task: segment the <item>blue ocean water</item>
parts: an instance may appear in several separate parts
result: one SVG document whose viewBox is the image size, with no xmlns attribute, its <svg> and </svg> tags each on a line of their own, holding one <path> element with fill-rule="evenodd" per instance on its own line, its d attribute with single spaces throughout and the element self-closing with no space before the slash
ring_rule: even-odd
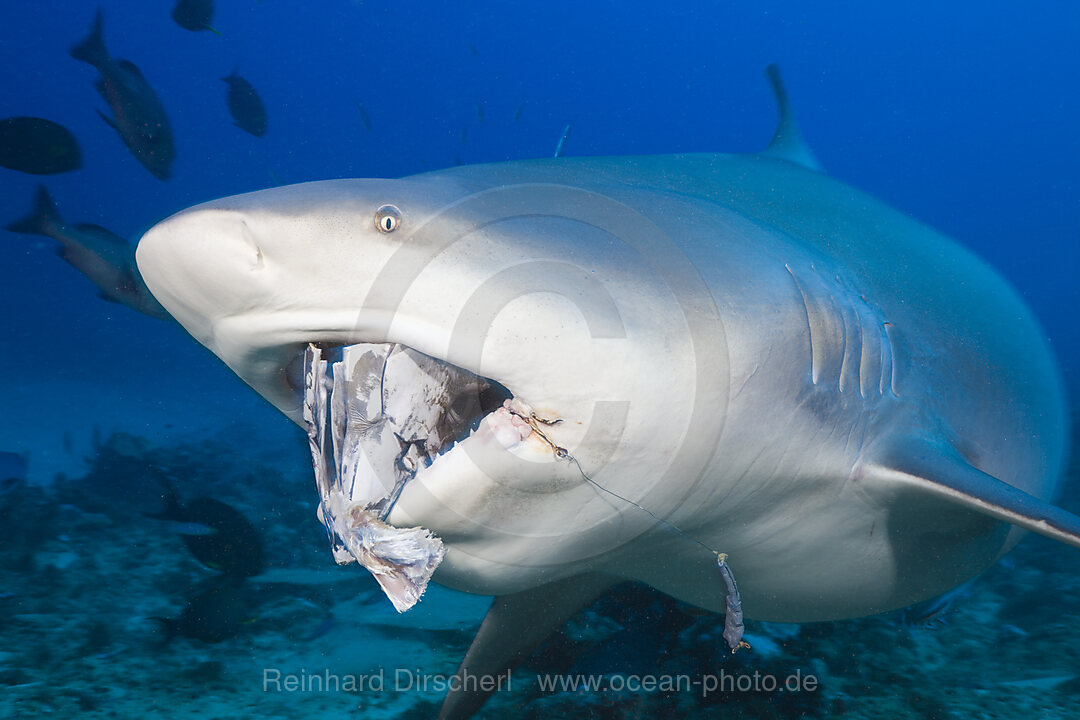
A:
<svg viewBox="0 0 1080 720">
<path fill-rule="evenodd" d="M 576 156 L 759 150 L 773 134 L 776 110 L 762 71 L 772 61 L 782 66 L 804 134 L 828 172 L 945 232 L 987 260 L 1015 285 L 1042 322 L 1076 401 L 1080 384 L 1080 213 L 1076 121 L 1080 116 L 1080 8 L 1070 4 L 789 2 L 729 3 L 448 3 L 219 1 L 211 32 L 189 33 L 170 20 L 171 2 L 101 1 L 110 54 L 135 62 L 158 93 L 171 119 L 178 149 L 171 181 L 158 181 L 139 165 L 94 110 L 107 110 L 93 85 L 97 72 L 68 56 L 69 47 L 87 34 L 97 4 L 42 0 L 0 6 L 0 67 L 5 68 L 0 116 L 37 115 L 66 125 L 82 144 L 83 169 L 42 179 L 0 168 L 0 218 L 6 223 L 28 212 L 37 182 L 45 182 L 65 219 L 101 224 L 133 242 L 156 221 L 197 202 L 285 183 L 341 177 L 397 177 L 451 165 L 550 156 L 567 123 L 574 124 L 564 154 Z M 31 482 L 49 486 L 57 473 L 77 478 L 111 431 L 124 431 L 169 448 L 209 433 L 231 444 L 218 460 L 294 470 L 297 502 L 313 503 L 303 436 L 177 328 L 100 300 L 91 284 L 53 254 L 53 241 L 6 233 L 0 249 L 2 449 L 29 453 Z M 207 684 L 225 699 L 242 696 L 237 658 L 278 653 L 272 633 L 222 651 L 186 645 L 171 655 L 177 673 L 204 669 L 177 683 L 188 689 Z M 38 712 L 53 692 L 57 708 L 73 701 L 53 684 L 68 650 L 57 646 L 33 656 L 0 646 L 0 682 L 31 695 L 12 712 Z M 952 640 L 916 638 L 910 654 L 890 659 L 892 624 L 836 627 L 819 634 L 816 648 L 842 654 L 841 635 L 859 631 L 876 668 L 894 662 L 901 686 L 904 670 L 935 668 Z M 986 678 L 948 676 L 956 705 L 938 709 L 942 697 L 896 690 L 895 717 L 968 717 Z M 259 139 L 234 128 L 226 106 L 224 77 L 235 69 L 253 83 L 268 106 L 269 132 Z M 424 662 L 449 631 L 432 620 L 430 632 L 384 632 L 368 650 L 397 656 L 399 667 Z M 82 519 L 60 533 L 79 546 L 68 559 L 53 545 L 34 567 L 60 576 L 111 530 Z M 1046 681 L 1010 690 L 1033 693 L 1020 707 L 1073 717 L 1078 694 Z M 982 597 L 958 634 L 981 632 L 994 601 L 1019 603 L 1013 615 L 1024 618 L 1038 594 L 1026 587 L 1021 595 Z M 106 689 L 83 710 L 100 713 L 119 702 L 121 714 L 164 704 L 153 689 L 129 689 L 123 701 Z M 1079 633 L 1074 608 L 1049 603 L 1030 627 L 1015 621 L 1020 644 L 1060 623 Z M 163 586 L 179 598 L 181 583 L 149 556 L 145 567 L 126 568 L 136 593 Z M 1062 654 L 1030 676 L 1002 661 L 1009 681 L 1080 676 L 1075 655 Z M 823 716 L 862 716 L 851 686 L 808 710 Z M 1069 552 L 1029 542 L 1031 568 L 1078 567 Z M 1048 578 L 1026 566 L 999 573 L 996 583 L 1049 585 Z M 97 609 L 65 607 L 65 618 L 84 636 Z M 7 601 L 7 628 L 44 612 Z M 410 708 L 388 702 L 360 714 L 393 716 Z M 331 650 L 312 640 L 289 638 L 314 656 Z M 624 710 L 617 699 L 590 713 L 616 717 Z M 95 665 L 96 684 L 127 686 Z M 686 629 L 678 627 L 647 647 L 656 652 Z M 775 717 L 794 716 L 806 708 L 775 703 Z M 124 639 L 97 653 L 134 654 Z M 858 675 L 828 656 L 832 676 Z M 130 618 L 170 611 L 131 605 Z M 320 697 L 320 710 L 357 706 Z M 114 638 L 125 636 L 113 611 L 108 623 Z M 460 657 L 462 638 L 453 638 L 447 658 Z M 287 697 L 277 694 L 273 712 L 287 712 Z M 248 495 L 245 511 L 268 512 Z M 331 564 L 323 547 L 310 560 Z M 686 701 L 679 713 L 706 712 Z M 99 559 L 106 570 L 122 555 Z M 729 700 L 749 717 L 756 710 Z M 323 596 L 300 598 L 322 607 Z M 354 628 L 350 640 L 370 642 Z"/>
</svg>

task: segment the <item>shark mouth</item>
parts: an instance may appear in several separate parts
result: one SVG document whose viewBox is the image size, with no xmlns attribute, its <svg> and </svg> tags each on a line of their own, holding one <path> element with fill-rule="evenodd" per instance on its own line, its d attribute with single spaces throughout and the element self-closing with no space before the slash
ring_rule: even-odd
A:
<svg viewBox="0 0 1080 720">
<path fill-rule="evenodd" d="M 317 488 L 321 499 L 318 515 L 328 531 L 335 560 L 340 564 L 356 561 L 372 573 L 399 613 L 417 603 L 446 551 L 441 540 L 426 528 L 395 528 L 385 521 L 406 484 L 439 460 L 440 456 L 476 432 L 490 432 L 506 446 L 527 438 L 537 427 L 531 410 L 500 384 L 399 344 L 359 344 L 329 349 L 309 343 L 303 355 L 304 390 L 303 417 L 308 431 Z"/>
</svg>

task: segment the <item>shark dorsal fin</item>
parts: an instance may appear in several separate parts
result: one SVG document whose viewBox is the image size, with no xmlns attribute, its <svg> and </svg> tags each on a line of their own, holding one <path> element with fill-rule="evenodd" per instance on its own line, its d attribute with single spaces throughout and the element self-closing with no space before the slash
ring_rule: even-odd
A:
<svg viewBox="0 0 1080 720">
<path fill-rule="evenodd" d="M 784 160 L 814 171 L 822 171 L 821 165 L 803 138 L 793 114 L 778 65 L 774 63 L 767 66 L 766 73 L 778 106 L 779 119 L 774 135 L 768 146 L 761 154 Z"/>
</svg>

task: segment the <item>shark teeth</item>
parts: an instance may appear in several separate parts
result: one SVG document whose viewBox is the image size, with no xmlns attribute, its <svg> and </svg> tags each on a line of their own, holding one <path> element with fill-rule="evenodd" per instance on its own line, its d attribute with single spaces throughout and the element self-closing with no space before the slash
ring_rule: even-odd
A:
<svg viewBox="0 0 1080 720">
<path fill-rule="evenodd" d="M 501 385 L 397 344 L 358 344 L 329 350 L 308 344 L 303 357 L 304 389 L 303 417 L 308 430 L 317 488 L 321 499 L 318 516 L 327 528 L 336 561 L 341 565 L 356 560 L 373 574 L 399 613 L 418 602 L 445 551 L 441 540 L 426 528 L 396 528 L 384 522 L 405 485 L 456 443 L 488 425 L 509 440 L 527 437 L 527 423 L 508 409 L 512 397 Z"/>
</svg>

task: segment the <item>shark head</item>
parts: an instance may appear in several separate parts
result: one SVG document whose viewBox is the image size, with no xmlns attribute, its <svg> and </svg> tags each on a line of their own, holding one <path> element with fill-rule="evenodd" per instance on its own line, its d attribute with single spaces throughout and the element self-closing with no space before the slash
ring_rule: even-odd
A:
<svg viewBox="0 0 1080 720">
<path fill-rule="evenodd" d="M 198 340 L 220 358 L 245 381 L 296 422 L 301 423 L 302 382 L 289 375 L 291 362 L 302 355 L 307 344 L 346 345 L 360 341 L 389 342 L 389 325 L 396 320 L 395 333 L 425 333 L 415 324 L 425 319 L 365 306 L 380 274 L 397 252 L 423 252 L 415 243 L 404 243 L 410 227 L 430 214 L 428 196 L 414 183 L 399 181 L 358 181 L 335 187 L 314 183 L 223 199 L 186 210 L 157 225 L 140 240 L 137 256 L 142 274 L 153 279 L 155 296 L 165 297 L 171 314 Z M 405 207 L 393 231 L 376 229 L 376 213 L 392 198 Z"/>
<path fill-rule="evenodd" d="M 656 521 L 647 513 L 668 513 L 686 498 L 665 476 L 696 477 L 687 467 L 707 463 L 711 435 L 722 423 L 723 390 L 703 394 L 701 354 L 708 353 L 708 387 L 726 388 L 723 347 L 691 336 L 699 310 L 686 300 L 690 288 L 701 280 L 663 244 L 663 230 L 622 203 L 574 187 L 548 183 L 486 184 L 452 172 L 397 180 L 338 180 L 295 185 L 218 200 L 180 212 L 146 232 L 137 249 L 138 266 L 153 294 L 181 325 L 267 400 L 310 432 L 311 418 L 305 419 L 305 353 L 360 345 L 397 347 L 484 382 L 484 396 L 470 405 L 453 434 L 410 476 L 384 519 L 395 526 L 421 525 L 435 533 L 449 548 L 437 580 L 460 589 L 502 595 L 600 567 Z M 432 401 L 418 396 L 391 412 L 399 425 Z M 403 447 L 417 439 L 396 434 Z M 711 432 L 690 433 L 693 426 L 709 427 Z"/>
</svg>

